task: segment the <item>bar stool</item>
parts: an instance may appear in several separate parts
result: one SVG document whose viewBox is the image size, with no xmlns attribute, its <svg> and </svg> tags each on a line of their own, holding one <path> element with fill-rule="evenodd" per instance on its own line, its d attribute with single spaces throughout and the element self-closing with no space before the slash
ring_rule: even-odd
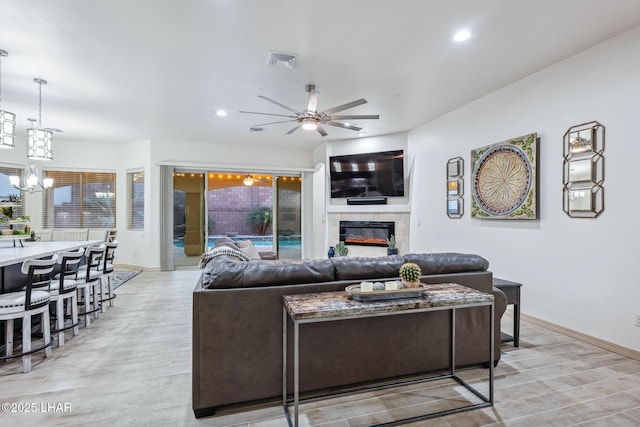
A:
<svg viewBox="0 0 640 427">
<path fill-rule="evenodd" d="M 113 300 L 117 297 L 113 292 L 114 263 L 115 251 L 118 245 L 118 240 L 104 243 L 105 247 L 105 253 L 103 260 L 99 269 L 102 273 L 102 289 L 101 293 L 102 299 L 99 301 L 101 302 L 102 312 L 104 312 L 105 305 L 103 303 L 107 301 L 109 302 L 109 306 L 113 306 Z M 106 286 L 106 293 L 105 290 L 105 284 Z"/>
<path fill-rule="evenodd" d="M 101 284 L 102 272 L 98 269 L 104 256 L 105 250 L 104 243 L 97 246 L 93 246 L 87 247 L 84 253 L 86 263 L 80 268 L 76 277 L 77 281 L 77 291 L 82 293 L 82 297 L 84 308 L 84 312 L 78 314 L 84 317 L 85 327 L 90 326 L 90 314 L 94 313 L 94 318 L 98 319 L 98 313 L 101 309 L 100 299 L 102 295 Z"/>
<path fill-rule="evenodd" d="M 60 252 L 58 255 L 58 264 L 61 264 L 60 271 L 50 283 L 49 290 L 51 301 L 51 306 L 55 305 L 56 321 L 56 327 L 52 332 L 57 333 L 59 347 L 64 346 L 65 339 L 64 330 L 73 329 L 73 336 L 78 335 L 79 329 L 77 291 L 77 282 L 76 278 L 81 260 L 85 250 L 81 248 L 76 251 Z M 65 301 L 71 316 L 71 325 L 65 327 Z"/>
<path fill-rule="evenodd" d="M 38 351 L 45 350 L 45 357 L 49 357 L 51 353 L 50 321 L 49 312 L 50 295 L 48 291 L 33 289 L 47 287 L 51 281 L 51 277 L 58 255 L 53 255 L 51 259 L 39 260 L 27 260 L 23 262 L 21 269 L 22 273 L 27 275 L 27 284 L 24 290 L 4 294 L 0 294 L 0 320 L 6 321 L 5 338 L 5 344 L 6 354 L 1 360 L 22 356 L 23 372 L 31 372 L 31 354 Z M 32 316 L 41 315 L 41 325 L 44 341 L 42 346 L 32 349 L 31 334 Z M 22 353 L 13 355 L 13 328 L 15 319 L 22 319 Z"/>
<path fill-rule="evenodd" d="M 112 242 L 116 240 L 117 234 L 117 229 L 113 228 L 114 229 L 107 229 L 105 233 L 105 236 L 104 241 L 107 242 Z"/>
</svg>

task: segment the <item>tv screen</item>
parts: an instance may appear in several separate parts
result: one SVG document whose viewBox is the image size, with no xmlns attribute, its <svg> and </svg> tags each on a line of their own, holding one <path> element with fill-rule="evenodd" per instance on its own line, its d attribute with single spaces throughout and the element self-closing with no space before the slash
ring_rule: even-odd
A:
<svg viewBox="0 0 640 427">
<path fill-rule="evenodd" d="M 382 152 L 336 156 L 330 157 L 330 174 L 331 198 L 362 197 L 373 197 L 377 196 L 400 197 L 404 196 L 404 150 L 395 150 Z"/>
</svg>

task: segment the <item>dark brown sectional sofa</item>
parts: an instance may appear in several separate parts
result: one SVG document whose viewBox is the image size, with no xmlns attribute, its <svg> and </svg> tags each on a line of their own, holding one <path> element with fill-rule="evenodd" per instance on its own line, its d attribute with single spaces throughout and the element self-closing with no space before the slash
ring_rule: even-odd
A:
<svg viewBox="0 0 640 427">
<path fill-rule="evenodd" d="M 424 283 L 454 282 L 495 295 L 495 345 L 494 364 L 500 359 L 500 319 L 506 308 L 506 296 L 492 285 L 492 274 L 488 269 L 488 262 L 480 256 L 454 253 L 396 255 L 376 258 L 343 257 L 317 260 L 291 261 L 237 260 L 230 256 L 218 256 L 207 263 L 193 293 L 193 346 L 192 389 L 193 409 L 196 417 L 212 415 L 220 408 L 282 398 L 282 295 L 344 290 L 346 286 L 367 279 L 397 279 L 399 266 L 407 260 L 421 265 Z M 309 392 L 415 374 L 447 368 L 450 358 L 450 318 L 447 312 L 425 313 L 303 325 L 301 329 L 300 360 L 300 392 Z M 483 308 L 459 310 L 456 319 L 456 361 L 459 366 L 487 364 L 488 345 L 485 332 L 489 322 L 489 312 Z"/>
</svg>

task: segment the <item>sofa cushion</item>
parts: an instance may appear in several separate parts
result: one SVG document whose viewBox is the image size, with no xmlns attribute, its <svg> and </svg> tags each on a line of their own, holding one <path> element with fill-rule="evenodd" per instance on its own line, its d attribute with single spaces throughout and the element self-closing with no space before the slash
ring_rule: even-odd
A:
<svg viewBox="0 0 640 427">
<path fill-rule="evenodd" d="M 419 265 L 423 275 L 455 273 L 474 271 L 486 271 L 489 266 L 489 262 L 481 256 L 473 254 L 447 253 L 411 253 L 403 255 L 404 261 L 409 262 L 413 262 Z"/>
<path fill-rule="evenodd" d="M 250 259 L 254 260 L 258 260 L 262 259 L 257 249 L 254 245 L 252 241 L 247 239 L 248 240 L 241 240 L 236 242 L 236 244 L 244 254 L 246 254 Z"/>
<path fill-rule="evenodd" d="M 335 280 L 333 263 L 327 259 L 307 260 L 302 261 L 288 260 L 271 261 L 263 260 L 253 260 L 249 262 L 215 260 L 207 264 L 203 273 L 202 284 L 203 288 L 238 288 L 283 285 L 326 282 Z"/>
<path fill-rule="evenodd" d="M 398 255 L 393 256 L 373 257 L 334 257 L 330 259 L 335 267 L 336 280 L 341 280 L 378 279 L 398 277 L 400 267 L 404 261 L 403 257 Z"/>
</svg>

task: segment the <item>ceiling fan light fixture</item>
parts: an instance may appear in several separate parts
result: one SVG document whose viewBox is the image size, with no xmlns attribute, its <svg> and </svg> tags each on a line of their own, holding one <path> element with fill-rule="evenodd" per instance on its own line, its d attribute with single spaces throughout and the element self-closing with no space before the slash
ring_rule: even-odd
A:
<svg viewBox="0 0 640 427">
<path fill-rule="evenodd" d="M 317 128 L 317 123 L 314 119 L 310 118 L 304 118 L 302 121 L 302 128 L 306 130 L 316 130 Z"/>
<path fill-rule="evenodd" d="M 246 175 L 243 179 L 243 184 L 246 186 L 252 186 L 255 180 L 254 180 L 253 176 L 249 175 Z"/>
</svg>

